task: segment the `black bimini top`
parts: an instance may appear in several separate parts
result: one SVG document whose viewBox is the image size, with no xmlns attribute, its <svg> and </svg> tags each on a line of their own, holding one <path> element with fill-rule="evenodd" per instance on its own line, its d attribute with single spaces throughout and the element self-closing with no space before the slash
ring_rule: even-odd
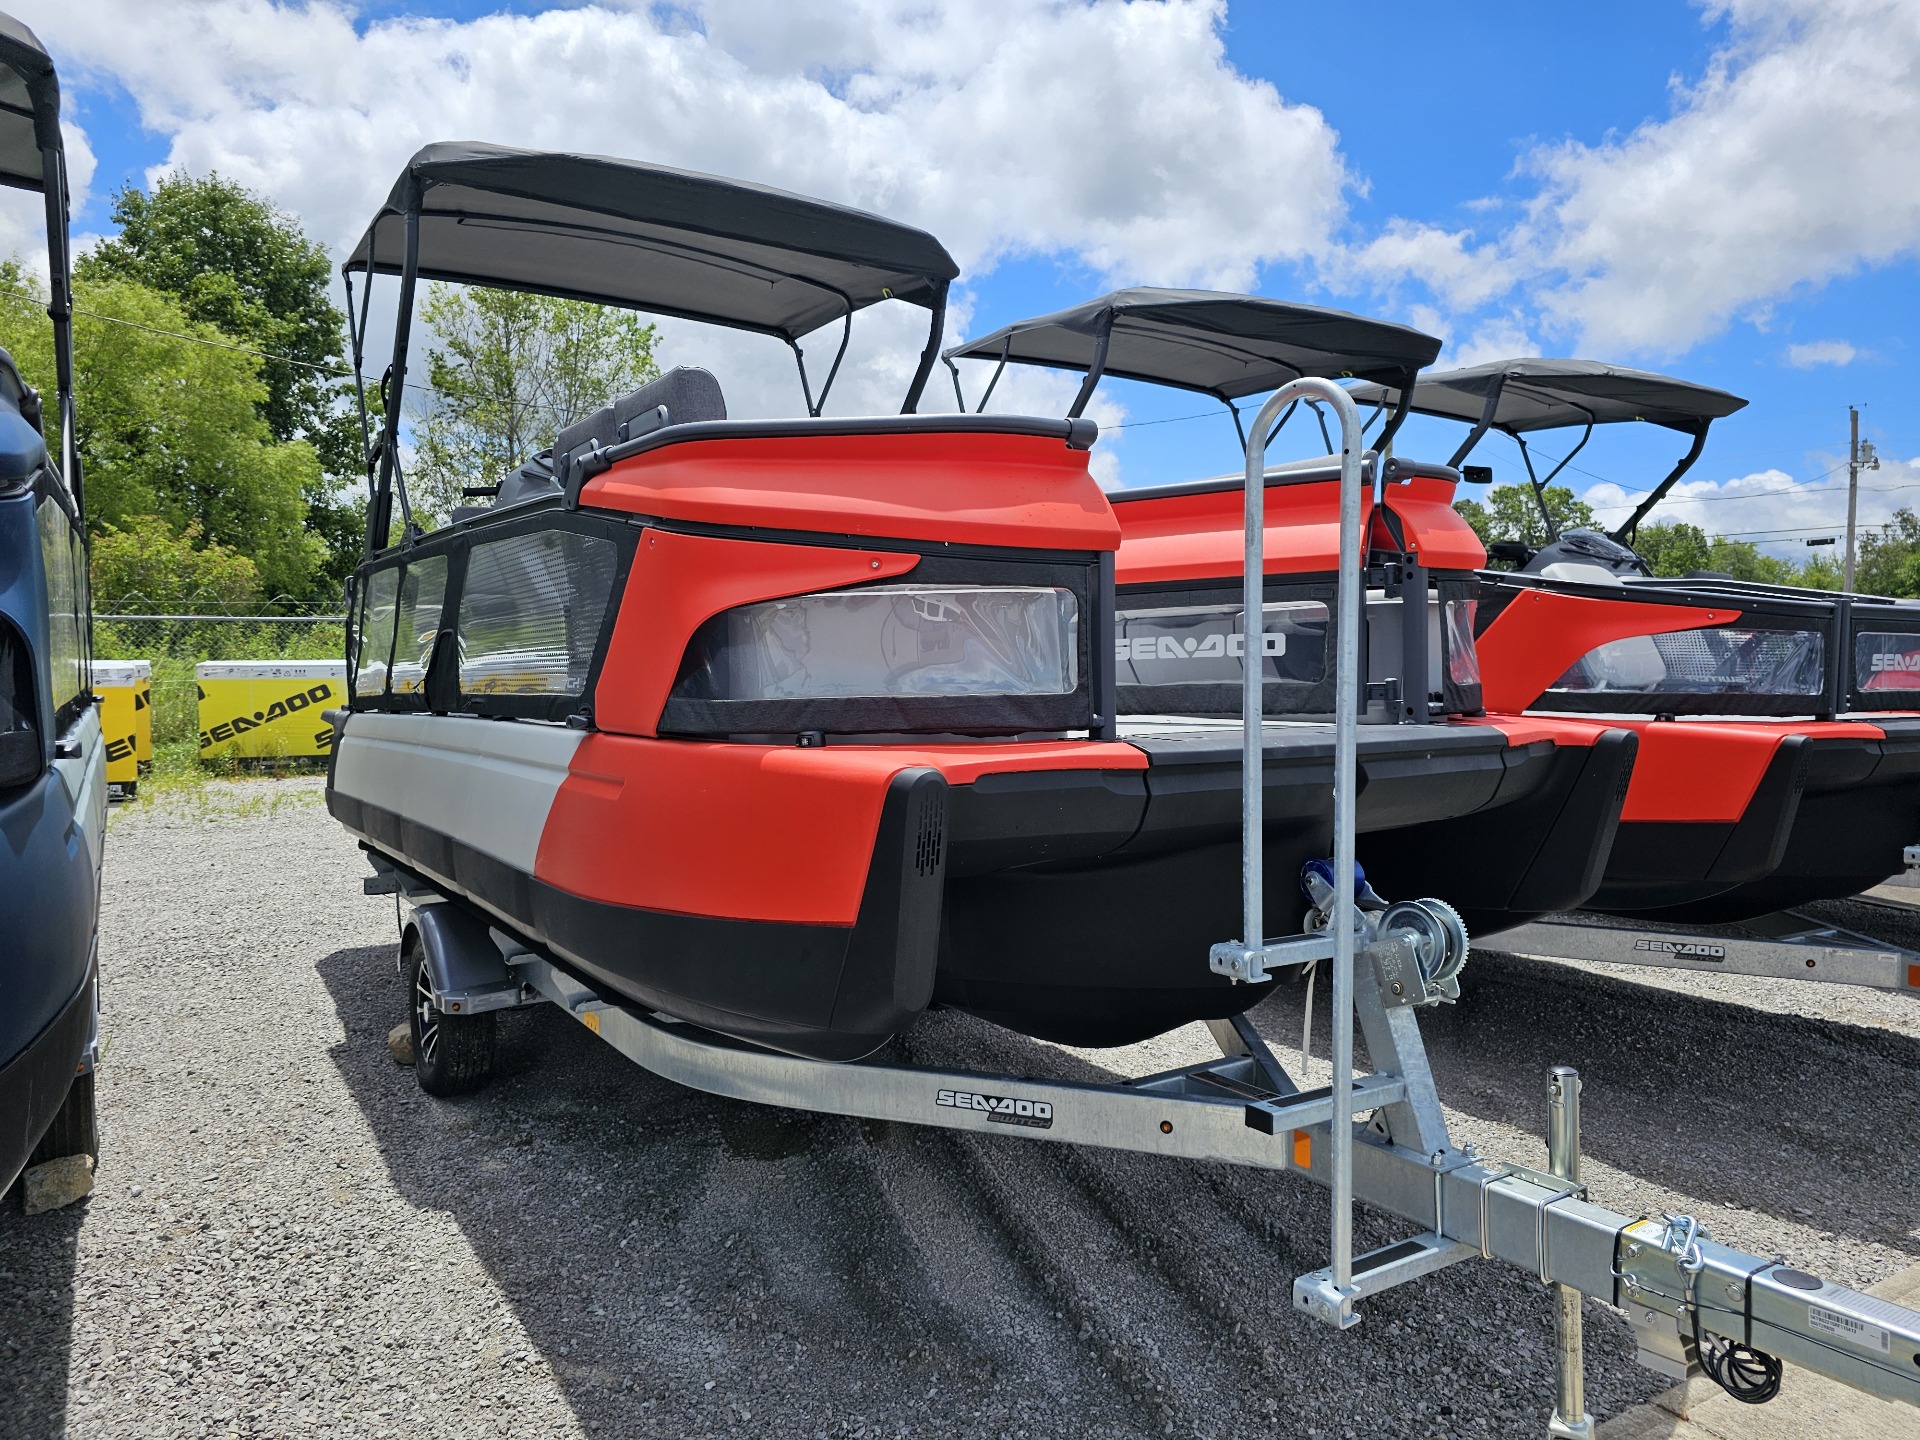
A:
<svg viewBox="0 0 1920 1440">
<path fill-rule="evenodd" d="M 419 211 L 418 274 L 428 278 L 583 299 L 773 334 L 789 341 L 884 299 L 900 299 L 931 309 L 939 305 L 958 267 L 938 240 L 923 231 L 849 208 L 765 187 L 642 162 L 582 154 L 539 152 L 475 142 L 441 142 L 415 154 L 343 269 L 399 274 L 404 264 L 406 215 Z"/>
<path fill-rule="evenodd" d="M 0 12 L 0 185 L 42 191 L 46 190 L 44 152 L 63 148 L 59 126 L 59 85 L 52 60 L 31 29 L 14 17 Z"/>
<path fill-rule="evenodd" d="M 1120 290 L 1073 308 L 1017 322 L 945 352 L 947 357 L 998 360 L 1108 375 L 1202 392 L 1227 401 L 1269 391 L 1301 376 L 1354 377 L 1401 384 L 1438 356 L 1442 341 L 1410 328 L 1335 310 L 1228 292 L 1139 287 Z"/>
<path fill-rule="evenodd" d="M 1525 358 L 1436 373 L 1419 380 L 1413 388 L 1412 412 L 1477 424 L 1484 421 L 1492 428 L 1514 435 L 1573 426 L 1640 421 L 1691 434 L 1747 405 L 1745 400 L 1723 390 L 1644 371 L 1586 360 Z M 1401 396 L 1392 384 L 1354 386 L 1356 401 L 1396 406 Z"/>
<path fill-rule="evenodd" d="M 1577 359 L 1521 358 L 1437 373 L 1415 383 L 1409 407 L 1414 413 L 1466 422 L 1474 427 L 1447 463 L 1459 467 L 1489 428 L 1500 430 L 1516 440 L 1550 531 L 1554 528 L 1543 497 L 1547 485 L 1573 460 L 1598 424 L 1645 422 L 1691 435 L 1691 448 L 1612 535 L 1627 544 L 1638 525 L 1700 457 L 1712 422 L 1743 409 L 1747 401 L 1724 390 L 1636 369 Z M 1527 433 L 1576 426 L 1586 427 L 1581 439 L 1544 479 L 1535 474 L 1523 437 Z M 1408 398 L 1390 385 L 1364 384 L 1353 387 L 1356 401 L 1399 407 Z"/>
</svg>

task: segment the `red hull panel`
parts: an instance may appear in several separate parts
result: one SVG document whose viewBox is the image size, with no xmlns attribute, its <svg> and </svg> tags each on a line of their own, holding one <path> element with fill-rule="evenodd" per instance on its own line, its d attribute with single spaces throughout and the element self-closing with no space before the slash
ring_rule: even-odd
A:
<svg viewBox="0 0 1920 1440">
<path fill-rule="evenodd" d="M 1516 597 L 1476 639 L 1482 677 L 1483 704 L 1490 711 L 1515 712 L 1525 710 L 1589 651 L 1614 640 L 1726 624 L 1738 619 L 1741 612 L 1728 608 L 1702 608 L 1595 599 L 1546 591 L 1529 591 Z"/>
<path fill-rule="evenodd" d="M 968 785 L 983 775 L 1040 770 L 1142 771 L 1148 760 L 1137 748 L 1120 743 L 1052 742 L 1007 745 L 782 747 L 644 739 L 595 733 L 583 741 L 553 803 L 536 856 L 535 877 L 559 889 L 595 901 L 678 914 L 808 924 L 851 925 L 857 917 L 887 786 L 899 771 L 920 767 L 938 769 L 952 785 Z"/>
<path fill-rule="evenodd" d="M 582 489 L 582 504 L 653 516 L 723 525 L 1004 547 L 1107 551 L 1116 548 L 1121 533 L 1106 498 L 1088 472 L 1086 452 L 1069 449 L 1061 440 L 1034 436 L 930 433 L 705 440 L 661 447 L 617 463 Z"/>
<path fill-rule="evenodd" d="M 1243 572 L 1243 489 L 1235 488 L 1129 502 L 1123 490 L 1112 495 L 1124 538 L 1116 563 L 1116 580 L 1119 585 L 1168 584 L 1240 576 Z M 1336 569 L 1339 550 L 1339 486 L 1329 482 L 1290 486 L 1270 486 L 1266 492 L 1265 569 L 1268 574 L 1322 573 Z M 1444 481 L 1422 478 L 1395 485 L 1388 499 L 1409 544 L 1425 567 L 1446 570 L 1474 570 L 1486 564 L 1485 550 L 1467 522 L 1451 508 L 1452 486 Z M 1372 522 L 1371 492 L 1362 496 L 1362 517 Z M 1385 545 L 1393 542 L 1383 533 L 1376 538 Z"/>
</svg>

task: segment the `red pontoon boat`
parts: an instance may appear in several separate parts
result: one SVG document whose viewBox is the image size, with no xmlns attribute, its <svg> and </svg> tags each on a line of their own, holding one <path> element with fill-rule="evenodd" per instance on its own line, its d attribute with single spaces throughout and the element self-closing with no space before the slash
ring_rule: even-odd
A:
<svg viewBox="0 0 1920 1440">
<path fill-rule="evenodd" d="M 733 421 L 713 375 L 681 368 L 560 431 L 552 453 L 432 534 L 409 523 L 395 402 L 370 450 L 369 555 L 353 583 L 352 702 L 340 722 L 328 789 L 331 810 L 401 882 L 448 898 L 420 912 L 476 941 L 527 947 L 639 1005 L 748 1041 L 825 1059 L 866 1054 L 937 998 L 1027 1033 L 1083 1044 L 1119 1043 L 1246 1009 L 1267 991 L 1211 973 L 1208 947 L 1237 927 L 1240 727 L 1236 719 L 1117 719 L 1111 573 L 1121 528 L 1087 468 L 1090 421 L 912 414 L 933 362 L 953 263 L 932 236 L 870 215 L 756 186 L 625 161 L 442 143 L 417 154 L 345 267 L 349 278 L 397 274 L 399 316 L 385 394 L 403 393 L 414 288 L 421 277 L 570 295 L 757 332 L 793 347 L 809 414 L 790 421 Z M 1513 747 L 1488 727 L 1408 725 L 1370 736 L 1368 813 L 1407 825 L 1477 810 L 1507 781 Z M 927 310 L 929 339 L 898 416 L 827 419 L 807 377 L 800 338 L 837 320 L 842 351 L 855 313 L 883 301 Z M 1267 735 L 1274 935 L 1300 927 L 1299 867 L 1329 843 L 1332 726 L 1292 724 Z M 426 944 L 409 945 L 427 1085 L 464 1085 L 454 1054 L 492 1017 L 450 1014 Z M 1397 331 L 1413 351 L 1379 376 L 1411 375 L 1436 342 Z"/>
<path fill-rule="evenodd" d="M 1362 732 L 1359 852 L 1370 877 L 1384 892 L 1443 895 L 1477 931 L 1580 904 L 1599 883 L 1637 747 L 1632 730 L 1546 716 L 1483 716 L 1472 616 L 1484 548 L 1452 506 L 1457 471 L 1367 453 L 1368 604 L 1365 638 L 1370 722 Z M 1086 374 L 1071 414 L 1079 414 L 1102 377 L 1113 376 L 1213 395 L 1241 426 L 1237 402 L 1303 374 L 1366 379 L 1394 366 L 1407 378 L 1438 349 L 1383 341 L 1403 328 L 1315 307 L 1220 292 L 1131 289 L 1061 312 L 1019 322 L 948 351 L 947 358 L 1042 365 Z M 1244 478 L 1236 475 L 1111 490 L 1123 537 L 1117 558 L 1117 707 L 1121 716 L 1183 715 L 1195 725 L 1240 712 L 1240 661 L 1207 648 L 1208 636 L 1240 633 Z M 1267 631 L 1266 714 L 1276 730 L 1309 725 L 1331 709 L 1324 644 L 1337 558 L 1338 460 L 1329 458 L 1268 466 L 1266 506 Z M 1483 755 L 1474 793 L 1442 815 L 1400 803 L 1452 778 L 1404 779 L 1441 759 L 1454 744 Z M 1404 415 L 1390 415 L 1377 444 L 1386 447 Z"/>
<path fill-rule="evenodd" d="M 1920 676 L 1907 657 L 1920 655 L 1920 606 L 1876 597 L 1743 583 L 1712 573 L 1657 580 L 1630 547 L 1636 528 L 1699 458 L 1712 423 L 1746 404 L 1728 392 L 1648 372 L 1580 360 L 1520 359 L 1426 376 L 1410 392 L 1411 410 L 1473 425 L 1451 462 L 1461 464 L 1490 428 L 1515 440 L 1536 499 L 1601 425 L 1639 421 L 1690 436 L 1688 452 L 1612 535 L 1573 530 L 1537 551 L 1512 543 L 1492 547 L 1518 570 L 1482 575 L 1476 624 L 1485 706 L 1491 714 L 1590 716 L 1593 727 L 1628 727 L 1640 737 L 1641 751 L 1603 883 L 1586 909 L 1704 923 L 1748 919 L 1807 901 L 1855 894 L 1902 870 L 1904 848 L 1920 839 L 1920 714 Z M 1542 431 L 1578 428 L 1581 437 L 1548 475 L 1536 475 L 1526 438 Z M 1355 398 L 1397 407 L 1399 389 L 1361 385 Z"/>
</svg>

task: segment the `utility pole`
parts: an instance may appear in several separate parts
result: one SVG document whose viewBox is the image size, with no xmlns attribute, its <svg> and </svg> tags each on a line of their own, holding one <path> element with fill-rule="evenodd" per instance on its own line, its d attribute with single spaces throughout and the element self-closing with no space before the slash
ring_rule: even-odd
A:
<svg viewBox="0 0 1920 1440">
<path fill-rule="evenodd" d="M 1879 469 L 1879 463 L 1872 442 L 1861 442 L 1859 435 L 1859 417 L 1857 407 L 1850 406 L 1849 486 L 1845 552 L 1843 566 L 1842 591 L 1848 593 L 1854 591 L 1858 478 L 1861 469 Z"/>
</svg>

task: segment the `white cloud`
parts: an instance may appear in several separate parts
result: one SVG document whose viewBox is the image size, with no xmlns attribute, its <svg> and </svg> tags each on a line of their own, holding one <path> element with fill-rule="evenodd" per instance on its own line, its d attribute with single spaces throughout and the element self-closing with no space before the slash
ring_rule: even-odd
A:
<svg viewBox="0 0 1920 1440">
<path fill-rule="evenodd" d="M 207 0 L 184 8 L 133 0 L 94 0 L 48 12 L 41 32 L 79 79 L 110 77 L 134 98 L 145 126 L 172 137 L 165 167 L 220 172 L 275 197 L 338 253 L 352 242 L 412 150 L 433 139 L 466 138 L 630 156 L 768 183 L 870 209 L 932 230 L 973 275 L 1012 255 L 1054 255 L 1089 267 L 1110 281 L 1248 286 L 1263 263 L 1328 254 L 1349 179 L 1325 118 L 1230 67 L 1221 37 L 1225 0 L 1130 4 L 1068 0 L 859 0 L 803 5 L 764 0 L 702 0 L 685 7 L 579 8 L 469 20 L 381 19 L 358 28 L 345 0 Z M 893 409 L 922 343 L 907 319 L 877 327 L 900 343 L 852 364 L 835 392 L 848 398 L 884 390 Z M 792 410 L 791 357 L 766 346 L 765 395 L 741 395 L 742 410 Z"/>
<path fill-rule="evenodd" d="M 1829 457 L 1822 463 L 1839 467 L 1814 479 L 1798 480 L 1776 468 L 1719 480 L 1681 480 L 1643 523 L 1682 522 L 1697 526 L 1709 534 L 1750 540 L 1781 555 L 1804 556 L 1806 538 L 1823 535 L 1845 536 L 1847 481 L 1843 457 Z M 1898 507 L 1920 508 L 1920 458 L 1906 461 L 1882 460 L 1882 469 L 1861 474 L 1858 499 L 1858 525 L 1862 530 L 1884 524 Z M 1580 497 L 1594 507 L 1596 520 L 1608 528 L 1623 521 L 1644 497 L 1609 482 L 1594 485 Z"/>
<path fill-rule="evenodd" d="M 1439 363 L 1444 368 L 1466 367 L 1537 354 L 1538 348 L 1529 331 L 1526 318 L 1514 311 L 1481 320 L 1465 340 L 1450 344 Z"/>
<path fill-rule="evenodd" d="M 1517 219 L 1497 230 L 1508 201 L 1465 201 L 1485 218 L 1480 233 L 1401 218 L 1322 263 L 1327 276 L 1395 297 L 1406 284 L 1421 286 L 1443 314 L 1427 327 L 1442 333 L 1488 328 L 1529 335 L 1549 351 L 1619 359 L 1676 354 L 1742 320 L 1765 326 L 1775 306 L 1795 292 L 1870 267 L 1920 256 L 1920 3 L 1910 0 L 1705 0 L 1705 19 L 1727 21 L 1731 37 L 1694 84 L 1674 82 L 1672 114 L 1595 144 L 1569 139 L 1522 155 L 1514 178 L 1522 191 Z"/>
<path fill-rule="evenodd" d="M 1791 344 L 1786 351 L 1787 362 L 1796 368 L 1811 368 L 1819 366 L 1847 366 L 1862 353 L 1849 342 L 1836 340 Z"/>
<path fill-rule="evenodd" d="M 39 193 L 6 188 L 0 190 L 0 259 L 18 255 L 29 271 L 44 278 L 48 274 L 46 259 L 46 221 L 43 197 Z M 97 161 L 84 130 L 71 120 L 62 118 L 62 135 L 67 157 L 68 181 L 72 200 L 71 209 L 77 213 L 86 202 Z"/>
<path fill-rule="evenodd" d="M 1707 13 L 1730 19 L 1735 37 L 1696 85 L 1679 89 L 1673 117 L 1641 126 L 1622 140 L 1591 146 L 1572 142 L 1535 153 L 1528 164 L 1545 182 L 1530 218 L 1509 241 L 1555 279 L 1540 299 L 1547 317 L 1592 353 L 1679 351 L 1801 287 L 1920 252 L 1920 83 L 1920 6 L 1909 0 L 1716 0 Z"/>
<path fill-rule="evenodd" d="M 638 155 L 764 180 L 876 209 L 932 228 L 974 267 L 1014 250 L 1069 251 L 1117 277 L 1245 282 L 1262 259 L 1323 250 L 1346 176 L 1324 118 L 1229 68 L 1217 29 L 1225 7 L 1199 0 L 1147 5 L 994 2 L 946 7 L 882 0 L 826 8 L 717 0 L 699 7 L 708 32 L 678 31 L 647 14 L 591 7 L 471 21 L 382 20 L 356 35 L 347 10 L 323 0 L 300 9 L 266 0 L 215 0 L 185 9 L 103 0 L 48 21 L 54 43 L 127 86 L 149 125 L 175 136 L 168 163 L 223 170 L 280 194 L 336 245 L 354 234 L 408 152 L 427 139 L 456 135 Z"/>
<path fill-rule="evenodd" d="M 1473 232 L 1451 230 L 1394 217 L 1379 236 L 1340 255 L 1327 267 L 1330 273 L 1387 287 L 1409 279 L 1419 282 L 1454 311 L 1471 311 L 1512 288 L 1516 278 L 1513 261 L 1492 244 L 1472 248 Z"/>
</svg>

